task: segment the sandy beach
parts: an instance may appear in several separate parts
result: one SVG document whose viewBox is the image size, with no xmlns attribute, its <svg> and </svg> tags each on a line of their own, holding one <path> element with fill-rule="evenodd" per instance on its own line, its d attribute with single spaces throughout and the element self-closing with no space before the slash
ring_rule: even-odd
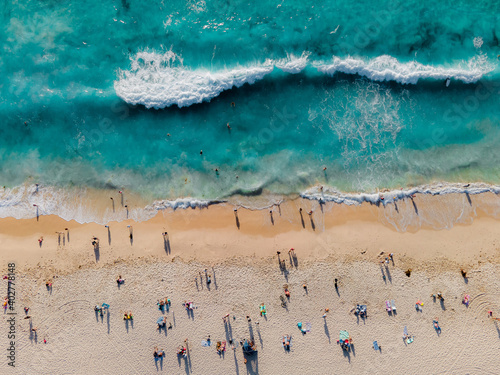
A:
<svg viewBox="0 0 500 375">
<path fill-rule="evenodd" d="M 109 222 L 109 229 L 101 225 L 67 222 L 55 216 L 42 216 L 37 220 L 2 219 L 0 233 L 1 258 L 7 275 L 7 263 L 15 263 L 16 368 L 9 368 L 7 357 L 2 358 L 2 373 L 37 374 L 80 374 L 100 371 L 131 374 L 174 373 L 204 374 L 357 373 L 495 374 L 499 365 L 500 325 L 492 318 L 500 316 L 500 253 L 496 237 L 497 220 L 480 214 L 470 225 L 456 225 L 450 230 L 423 229 L 402 234 L 379 218 L 382 207 L 366 205 L 360 207 L 328 206 L 322 211 L 298 200 L 284 203 L 270 214 L 269 210 L 252 211 L 219 205 L 200 210 L 163 211 L 147 222 Z M 350 352 L 343 351 L 337 342 L 340 330 L 348 330 L 354 346 Z M 254 338 L 258 353 L 244 357 L 240 342 Z M 176 350 L 188 338 L 188 358 L 177 357 Z M 367 305 L 367 318 L 353 315 L 356 304 Z M 169 311 L 161 312 L 156 303 L 165 298 L 172 300 Z M 163 315 L 172 328 L 158 331 L 156 321 Z M 385 300 L 394 300 L 398 313 L 387 314 Z M 292 335 L 290 352 L 285 351 L 282 345 L 283 335 Z M 280 305 L 286 283 L 291 294 L 285 308 Z M 165 351 L 165 359 L 155 361 L 153 354 L 154 346 Z M 93 307 L 103 303 L 111 305 L 102 317 Z M 403 340 L 404 326 L 415 339 L 410 345 Z M 226 341 L 226 351 L 219 355 L 216 350 L 217 341 Z M 300 322 L 311 326 L 311 331 L 303 334 L 296 325 Z M 6 328 L 0 339 L 3 348 L 9 345 Z M 94 251 L 91 241 L 94 236 L 99 238 L 99 251 Z M 259 316 L 260 303 L 266 304 L 267 317 Z M 394 262 L 380 264 L 389 253 L 394 253 Z M 123 313 L 133 312 L 133 321 L 123 321 Z M 466 293 L 471 297 L 468 308 L 461 301 Z M 184 301 L 193 302 L 194 310 L 185 310 Z M 433 320 L 438 320 L 441 330 L 439 335 L 433 327 Z M 119 275 L 126 281 L 119 288 L 115 282 Z M 423 301 L 422 312 L 417 312 L 416 301 Z M 211 347 L 200 345 L 210 335 Z M 24 307 L 29 307 L 29 319 L 24 319 Z M 296 255 L 295 261 L 287 251 L 293 247 Z M 430 297 L 442 292 L 444 301 Z M 375 352 L 372 341 L 376 341 L 382 349 Z M 11 315 L 3 314 L 5 328 Z M 467 270 L 467 279 L 462 278 L 461 269 Z M 280 268 L 277 251 L 285 266 Z M 49 291 L 46 285 L 48 279 L 53 284 Z M 228 340 L 237 345 L 233 352 Z M 227 324 L 222 319 L 227 313 L 229 317 Z M 411 268 L 410 278 L 404 273 Z M 338 291 L 333 285 L 338 278 Z"/>
</svg>

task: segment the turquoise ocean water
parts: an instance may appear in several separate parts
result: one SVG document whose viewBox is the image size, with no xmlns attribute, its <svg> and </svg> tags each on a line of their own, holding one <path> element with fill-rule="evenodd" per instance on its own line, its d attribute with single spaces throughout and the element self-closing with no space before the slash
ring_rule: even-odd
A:
<svg viewBox="0 0 500 375">
<path fill-rule="evenodd" d="M 0 186 L 0 216 L 33 217 L 33 201 L 44 211 L 83 221 L 100 220 L 90 208 L 80 208 L 63 215 L 60 208 L 74 206 L 74 196 L 89 188 L 129 191 L 149 204 L 156 200 L 194 202 L 230 199 L 235 196 L 270 197 L 298 194 L 312 198 L 339 200 L 342 194 L 375 193 L 376 189 L 439 185 L 439 192 L 467 182 L 484 182 L 486 190 L 497 192 L 495 185 L 500 184 L 500 91 L 499 60 L 500 18 L 495 1 L 394 2 L 348 1 L 323 2 L 285 1 L 91 1 L 7 1 L 1 6 L 0 105 Z M 319 194 L 318 185 L 326 186 Z"/>
</svg>

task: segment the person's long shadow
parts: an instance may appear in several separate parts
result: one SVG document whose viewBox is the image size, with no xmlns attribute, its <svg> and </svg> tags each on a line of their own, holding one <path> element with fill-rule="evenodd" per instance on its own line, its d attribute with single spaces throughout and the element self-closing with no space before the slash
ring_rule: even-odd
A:
<svg viewBox="0 0 500 375">
<path fill-rule="evenodd" d="M 108 244 L 111 245 L 111 234 L 109 226 L 107 229 L 108 229 Z"/>
<path fill-rule="evenodd" d="M 386 265 L 385 264 L 385 269 L 387 276 L 388 281 L 392 284 L 392 277 L 388 266 Z"/>
<path fill-rule="evenodd" d="M 129 320 L 127 319 L 125 319 L 125 325 L 127 333 L 129 332 Z"/>
<path fill-rule="evenodd" d="M 394 203 L 394 204 L 396 212 L 399 214 L 399 211 L 398 206 L 395 200 Z"/>
<path fill-rule="evenodd" d="M 234 213 L 235 215 L 236 225 L 238 230 L 240 230 L 240 223 L 237 211 L 235 209 Z"/>
<path fill-rule="evenodd" d="M 310 217 L 311 225 L 312 228 L 314 232 L 316 228 L 314 221 L 312 217 L 312 214 Z"/>
<path fill-rule="evenodd" d="M 203 278 L 201 272 L 199 273 L 200 281 L 201 288 L 203 291 Z"/>
<path fill-rule="evenodd" d="M 190 351 L 188 347 L 187 353 L 187 357 L 185 359 L 185 370 L 186 374 L 189 374 L 191 371 L 191 364 Z"/>
<path fill-rule="evenodd" d="M 212 267 L 213 279 L 214 286 L 217 291 L 218 288 L 217 283 L 215 270 L 214 267 Z"/>
<path fill-rule="evenodd" d="M 353 354 L 354 357 L 356 355 L 355 350 L 355 348 L 353 344 L 351 342 L 351 350 Z"/>
<path fill-rule="evenodd" d="M 444 299 L 442 297 L 440 300 L 440 305 L 443 311 L 444 310 L 445 312 L 446 308 L 444 303 Z"/>
<path fill-rule="evenodd" d="M 383 265 L 380 265 L 380 269 L 382 274 L 382 277 L 385 283 L 387 284 L 386 276 L 384 272 L 384 270 L 382 266 Z"/>
<path fill-rule="evenodd" d="M 95 310 L 96 323 L 97 322 L 98 324 L 99 319 L 98 314 L 98 310 Z"/>
<path fill-rule="evenodd" d="M 96 262 L 98 262 L 100 258 L 100 255 L 99 244 L 95 245 L 94 248 L 95 258 Z"/>
<path fill-rule="evenodd" d="M 226 340 L 228 341 L 232 340 L 233 337 L 232 332 L 232 328 L 228 317 L 227 323 L 226 321 L 224 325 L 225 327 Z"/>
<path fill-rule="evenodd" d="M 465 192 L 465 194 L 467 198 L 469 205 L 472 206 L 472 204 L 470 196 L 468 192 Z"/>
<path fill-rule="evenodd" d="M 331 343 L 331 338 L 329 333 L 328 324 L 327 326 L 326 317 L 324 320 L 324 330 L 325 334 L 328 338 L 329 339 L 329 343 Z"/>
<path fill-rule="evenodd" d="M 496 330 L 497 330 L 497 334 L 498 334 L 500 340 L 500 330 L 499 325 L 497 321 L 494 322 L 495 326 Z"/>
<path fill-rule="evenodd" d="M 271 224 L 274 225 L 275 223 L 274 222 L 273 213 L 274 212 L 270 211 L 270 216 Z"/>
<path fill-rule="evenodd" d="M 302 211 L 300 211 L 300 215 L 302 227 L 305 229 L 305 224 L 303 216 Z"/>
<path fill-rule="evenodd" d="M 170 255 L 171 253 L 171 249 L 170 245 L 169 238 L 164 237 L 164 249 L 167 255 Z"/>
<path fill-rule="evenodd" d="M 418 207 L 417 207 L 416 203 L 415 203 L 413 198 L 412 197 L 410 198 L 411 200 L 416 214 L 419 215 Z"/>
<path fill-rule="evenodd" d="M 110 331 L 110 313 L 108 308 L 107 310 L 107 332 L 109 335 Z"/>
<path fill-rule="evenodd" d="M 233 353 L 235 364 L 236 375 L 239 375 L 239 367 L 237 358 L 236 354 L 236 350 L 233 350 Z"/>
<path fill-rule="evenodd" d="M 343 353 L 344 357 L 347 357 L 349 363 L 351 362 L 350 353 L 350 351 L 346 350 L 343 349 Z"/>
<path fill-rule="evenodd" d="M 254 340 L 254 334 L 252 325 L 251 320 L 249 323 L 248 321 L 248 326 L 250 338 L 253 342 Z"/>
<path fill-rule="evenodd" d="M 261 336 L 260 330 L 261 329 L 257 328 L 257 333 L 259 338 L 261 349 L 263 349 L 263 340 Z M 267 321 L 267 318 L 265 315 L 266 319 Z"/>
</svg>

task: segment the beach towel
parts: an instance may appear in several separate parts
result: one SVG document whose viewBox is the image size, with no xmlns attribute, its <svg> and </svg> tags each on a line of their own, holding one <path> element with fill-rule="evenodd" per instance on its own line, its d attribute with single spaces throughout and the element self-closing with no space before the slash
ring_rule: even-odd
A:
<svg viewBox="0 0 500 375">
<path fill-rule="evenodd" d="M 312 327 L 312 324 L 308 322 L 305 324 L 306 329 L 305 327 L 305 331 L 307 332 L 310 332 Z"/>
<path fill-rule="evenodd" d="M 164 317 L 159 317 L 157 320 L 157 324 L 160 325 L 162 325 L 164 320 Z"/>
<path fill-rule="evenodd" d="M 404 335 L 407 336 L 408 335 L 407 326 L 404 326 Z"/>
<path fill-rule="evenodd" d="M 408 344 L 412 343 L 414 340 L 414 338 L 412 337 L 410 338 L 408 338 L 407 341 Z"/>
<path fill-rule="evenodd" d="M 391 304 L 393 312 L 397 312 L 396 311 L 395 301 L 393 300 L 391 300 Z"/>
<path fill-rule="evenodd" d="M 203 340 L 201 342 L 201 346 L 205 347 L 209 347 L 211 344 L 211 342 Z"/>
<path fill-rule="evenodd" d="M 105 303 L 103 303 L 102 306 L 103 308 L 108 309 L 109 309 L 110 305 Z"/>
<path fill-rule="evenodd" d="M 391 312 L 391 307 L 389 302 L 388 300 L 384 303 L 386 303 L 386 308 L 387 312 Z"/>
<path fill-rule="evenodd" d="M 373 343 L 374 350 L 378 351 L 379 349 L 378 343 L 379 342 L 375 341 Z"/>
</svg>

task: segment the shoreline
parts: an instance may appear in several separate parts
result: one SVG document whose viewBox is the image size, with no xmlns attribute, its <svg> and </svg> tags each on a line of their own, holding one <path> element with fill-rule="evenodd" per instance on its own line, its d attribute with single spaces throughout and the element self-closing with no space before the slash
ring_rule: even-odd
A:
<svg viewBox="0 0 500 375">
<path fill-rule="evenodd" d="M 52 272 L 67 273 L 82 267 L 103 267 L 121 260 L 134 261 L 144 259 L 172 260 L 178 257 L 184 261 L 198 261 L 216 263 L 229 258 L 262 258 L 269 259 L 276 256 L 276 251 L 286 252 L 293 247 L 300 253 L 303 259 L 365 260 L 376 261 L 380 252 L 395 253 L 403 267 L 417 270 L 426 268 L 431 263 L 440 269 L 471 267 L 485 261 L 496 263 L 500 261 L 500 246 L 495 235 L 498 221 L 478 209 L 475 220 L 456 225 L 448 230 L 420 229 L 413 231 L 398 232 L 387 220 L 386 208 L 365 204 L 360 206 L 324 205 L 323 211 L 312 201 L 298 199 L 285 202 L 269 211 L 241 209 L 235 212 L 230 204 L 220 204 L 202 209 L 186 210 L 167 210 L 159 212 L 150 220 L 143 222 L 126 221 L 109 223 L 109 228 L 95 223 L 80 224 L 74 221 L 66 221 L 56 216 L 41 216 L 38 221 L 34 219 L 0 219 L 0 245 L 4 251 L 0 252 L 0 260 L 5 263 L 15 261 L 27 269 L 51 269 L 47 276 Z M 100 239 L 99 258 L 97 262 L 91 243 L 93 235 Z M 169 233 L 167 250 L 162 235 L 165 231 Z M 37 240 L 43 235 L 43 240 L 41 248 Z M 130 241 L 130 224 L 134 240 Z M 239 230 L 237 226 L 236 212 L 238 217 Z M 302 206 L 302 219 L 299 211 Z M 312 209 L 312 216 L 307 214 Z"/>
<path fill-rule="evenodd" d="M 477 210 L 488 216 L 500 219 L 500 186 L 483 183 L 437 183 L 397 189 L 382 189 L 374 193 L 356 192 L 342 192 L 328 186 L 318 184 L 302 192 L 286 195 L 263 191 L 257 195 L 242 195 L 235 192 L 232 196 L 208 200 L 187 197 L 168 200 L 152 200 L 141 196 L 136 192 L 126 191 L 122 193 L 115 189 L 73 188 L 56 188 L 26 184 L 10 189 L 5 189 L 0 195 L 0 220 L 8 218 L 25 219 L 55 215 L 67 221 L 75 221 L 83 224 L 88 223 L 106 224 L 112 222 L 124 222 L 130 219 L 136 222 L 145 222 L 164 212 L 192 209 L 204 209 L 218 205 L 230 205 L 238 209 L 243 208 L 251 211 L 262 210 L 279 210 L 283 203 L 300 201 L 300 205 L 313 209 L 330 210 L 329 205 L 340 206 L 361 206 L 365 204 L 375 205 L 389 210 L 393 209 L 397 215 L 380 221 L 390 223 L 399 231 L 413 231 L 423 228 L 443 229 L 451 227 L 455 224 L 473 220 Z M 436 205 L 441 205 L 444 212 L 434 212 Z"/>
</svg>

